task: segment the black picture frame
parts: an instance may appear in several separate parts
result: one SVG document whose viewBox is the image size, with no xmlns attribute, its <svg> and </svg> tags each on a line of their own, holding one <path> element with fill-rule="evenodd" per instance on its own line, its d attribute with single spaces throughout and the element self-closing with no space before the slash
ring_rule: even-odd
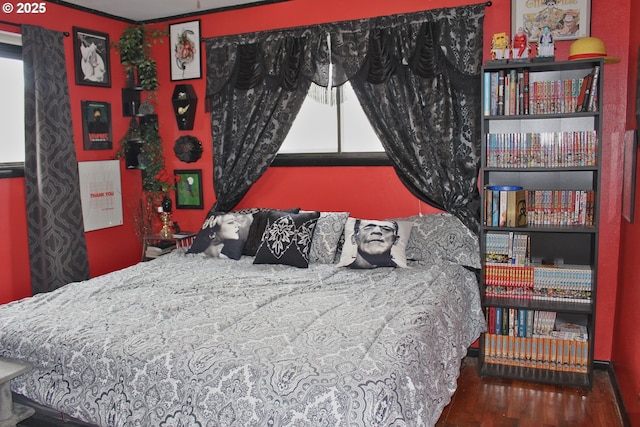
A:
<svg viewBox="0 0 640 427">
<path fill-rule="evenodd" d="M 75 27 L 73 27 L 74 61 L 76 85 L 80 85 L 104 87 L 111 87 L 110 54 L 110 43 L 108 34 L 91 30 Z"/>
<path fill-rule="evenodd" d="M 622 203 L 622 216 L 630 223 L 634 223 L 635 189 L 637 158 L 638 139 L 636 130 L 626 130 L 624 138 L 623 180 Z"/>
<path fill-rule="evenodd" d="M 111 107 L 110 103 L 98 101 L 91 101 L 81 100 L 82 117 L 83 139 L 83 146 L 85 150 L 110 150 L 113 148 L 112 135 L 112 124 Z"/>
<path fill-rule="evenodd" d="M 174 175 L 176 179 L 175 191 L 176 209 L 203 209 L 203 196 L 202 173 L 202 169 L 186 169 L 184 170 L 174 170 Z"/>
<path fill-rule="evenodd" d="M 170 65 L 170 73 L 171 81 L 198 79 L 202 77 L 202 54 L 201 43 L 200 20 L 193 20 L 169 25 L 169 43 Z"/>
</svg>

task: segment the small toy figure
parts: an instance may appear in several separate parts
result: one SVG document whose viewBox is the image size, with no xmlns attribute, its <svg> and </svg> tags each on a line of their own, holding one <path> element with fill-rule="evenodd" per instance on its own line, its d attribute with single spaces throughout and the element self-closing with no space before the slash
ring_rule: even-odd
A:
<svg viewBox="0 0 640 427">
<path fill-rule="evenodd" d="M 545 26 L 542 30 L 541 34 L 538 40 L 538 57 L 554 57 L 554 40 L 549 27 Z"/>
<path fill-rule="evenodd" d="M 509 38 L 505 32 L 493 34 L 492 40 L 492 44 L 491 55 L 492 59 L 496 59 L 500 60 L 509 58 Z"/>
<path fill-rule="evenodd" d="M 527 34 L 524 31 L 521 26 L 513 37 L 511 53 L 511 57 L 514 59 L 521 59 L 528 58 L 529 54 L 529 43 Z"/>
</svg>

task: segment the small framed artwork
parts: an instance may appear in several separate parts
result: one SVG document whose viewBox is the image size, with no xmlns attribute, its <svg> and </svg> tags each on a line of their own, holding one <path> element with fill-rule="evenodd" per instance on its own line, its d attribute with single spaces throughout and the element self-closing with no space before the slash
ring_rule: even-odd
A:
<svg viewBox="0 0 640 427">
<path fill-rule="evenodd" d="M 176 181 L 176 209 L 203 209 L 203 200 L 202 171 L 199 169 L 194 169 L 190 170 L 174 170 L 174 173 Z"/>
<path fill-rule="evenodd" d="M 511 0 L 512 23 L 511 34 L 516 34 L 520 28 L 527 34 L 530 43 L 538 40 L 544 28 L 548 27 L 550 32 L 556 41 L 576 39 L 590 35 L 590 26 L 591 0 L 573 0 L 569 3 L 556 0 L 540 0 L 536 1 L 526 0 Z"/>
<path fill-rule="evenodd" d="M 200 20 L 195 20 L 170 25 L 170 49 L 171 81 L 201 78 L 202 74 L 201 55 L 200 28 Z"/>
<path fill-rule="evenodd" d="M 73 27 L 74 47 L 74 60 L 76 84 L 92 86 L 111 87 L 110 70 L 110 44 L 108 34 L 80 28 Z"/>
<path fill-rule="evenodd" d="M 109 150 L 113 148 L 112 140 L 111 117 L 111 108 L 110 103 L 95 101 L 81 101 L 83 134 L 83 144 L 85 150 Z"/>
<path fill-rule="evenodd" d="M 638 143 L 637 138 L 637 131 L 633 130 L 629 130 L 625 132 L 624 143 L 623 176 L 622 214 L 628 222 L 633 223 L 634 219 L 635 191 L 637 152 Z"/>
</svg>

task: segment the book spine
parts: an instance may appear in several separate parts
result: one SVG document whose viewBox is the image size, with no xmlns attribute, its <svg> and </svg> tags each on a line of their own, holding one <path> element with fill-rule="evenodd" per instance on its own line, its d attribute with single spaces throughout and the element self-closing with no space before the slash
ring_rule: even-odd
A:
<svg viewBox="0 0 640 427">
<path fill-rule="evenodd" d="M 505 115 L 505 70 L 498 70 L 498 77 L 497 100 L 497 115 Z"/>
<path fill-rule="evenodd" d="M 483 88 L 483 108 L 484 116 L 488 116 L 491 115 L 491 72 L 484 72 L 483 79 L 484 77 Z"/>
<path fill-rule="evenodd" d="M 600 66 L 596 65 L 594 68 L 589 99 L 589 106 L 587 111 L 591 111 L 592 112 L 597 111 L 597 104 L 596 100 L 598 95 L 598 83 L 600 71 Z"/>
<path fill-rule="evenodd" d="M 523 76 L 523 109 L 522 114 L 526 115 L 530 114 L 530 105 L 529 107 L 530 99 L 529 76 L 529 71 L 524 69 Z"/>
</svg>

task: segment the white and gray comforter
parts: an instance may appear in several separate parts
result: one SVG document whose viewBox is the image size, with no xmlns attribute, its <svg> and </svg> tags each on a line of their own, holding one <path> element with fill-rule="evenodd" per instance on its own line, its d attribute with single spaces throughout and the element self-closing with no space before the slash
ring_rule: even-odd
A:
<svg viewBox="0 0 640 427">
<path fill-rule="evenodd" d="M 462 356 L 484 328 L 475 274 L 453 263 L 403 269 L 349 270 L 323 264 L 312 264 L 308 270 L 276 265 L 254 265 L 248 256 L 238 261 L 204 258 L 192 255 L 171 254 L 152 261 L 0 307 L 0 356 L 25 360 L 35 366 L 31 372 L 13 380 L 12 390 L 34 401 L 90 423 L 105 426 L 422 426 L 434 425 L 455 390 Z"/>
</svg>

